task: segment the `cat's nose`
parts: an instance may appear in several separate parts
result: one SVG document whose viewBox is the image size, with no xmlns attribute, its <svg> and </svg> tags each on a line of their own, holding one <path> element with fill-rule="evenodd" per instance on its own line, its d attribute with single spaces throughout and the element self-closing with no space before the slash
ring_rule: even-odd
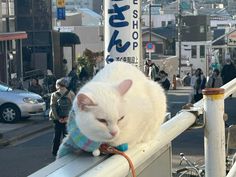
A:
<svg viewBox="0 0 236 177">
<path fill-rule="evenodd" d="M 115 136 L 117 133 L 117 131 L 114 131 L 109 133 L 113 136 Z"/>
</svg>

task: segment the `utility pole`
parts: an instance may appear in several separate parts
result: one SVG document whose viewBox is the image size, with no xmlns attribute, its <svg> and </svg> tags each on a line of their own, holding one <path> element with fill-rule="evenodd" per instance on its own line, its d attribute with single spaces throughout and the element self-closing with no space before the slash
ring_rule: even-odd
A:
<svg viewBox="0 0 236 177">
<path fill-rule="evenodd" d="M 151 34 L 152 36 L 152 24 L 151 17 L 152 13 L 151 15 L 152 4 L 152 0 L 151 0 L 149 6 L 149 43 L 153 42 L 152 41 Z M 151 51 L 149 51 L 149 58 L 151 61 Z"/>
<path fill-rule="evenodd" d="M 178 47 L 179 51 L 179 57 L 178 55 L 179 59 L 179 68 L 178 66 L 179 70 L 179 77 L 181 74 L 181 55 L 182 57 L 181 50 L 181 43 L 182 37 L 181 33 L 182 29 L 182 15 L 181 4 L 181 0 L 179 0 L 177 1 L 178 5 L 177 3 L 178 7 L 178 41 L 179 49 Z"/>
<path fill-rule="evenodd" d="M 10 32 L 10 24 L 9 19 L 10 21 L 9 17 L 10 19 L 10 11 L 9 6 L 10 8 L 9 2 L 10 4 L 9 0 L 6 0 L 6 32 Z"/>
<path fill-rule="evenodd" d="M 151 14 L 152 10 L 152 7 L 158 7 L 162 8 L 162 4 L 153 4 L 153 0 L 150 0 L 149 9 L 149 43 L 152 43 L 152 12 Z M 149 51 L 149 58 L 151 61 L 151 51 Z"/>
</svg>

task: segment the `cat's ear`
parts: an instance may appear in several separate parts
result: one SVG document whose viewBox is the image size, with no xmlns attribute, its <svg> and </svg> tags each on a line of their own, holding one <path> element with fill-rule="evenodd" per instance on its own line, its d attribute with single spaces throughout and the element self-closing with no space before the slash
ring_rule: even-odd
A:
<svg viewBox="0 0 236 177">
<path fill-rule="evenodd" d="M 87 107 L 85 106 L 96 106 L 96 104 L 91 100 L 93 99 L 90 99 L 87 95 L 80 93 L 77 97 L 77 101 L 78 107 L 82 110 L 83 110 Z"/>
<path fill-rule="evenodd" d="M 132 80 L 128 79 L 123 81 L 118 85 L 117 89 L 121 96 L 122 96 L 129 90 L 132 85 L 133 81 L 132 83 Z"/>
</svg>

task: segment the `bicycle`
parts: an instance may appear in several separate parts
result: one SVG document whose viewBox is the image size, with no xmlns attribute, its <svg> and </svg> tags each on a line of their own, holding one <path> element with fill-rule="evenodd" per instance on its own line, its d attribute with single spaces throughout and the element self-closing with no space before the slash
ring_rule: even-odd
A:
<svg viewBox="0 0 236 177">
<path fill-rule="evenodd" d="M 181 160 L 180 161 L 179 165 L 182 165 L 183 162 L 187 163 L 186 164 L 185 166 L 177 170 L 176 169 L 176 173 L 177 177 L 204 177 L 205 175 L 205 169 L 204 165 L 201 166 L 196 163 L 191 161 L 185 157 L 184 153 L 180 153 Z"/>
<path fill-rule="evenodd" d="M 236 125 L 231 125 L 227 127 L 226 132 L 226 162 L 226 174 L 228 173 L 235 162 L 236 160 L 236 135 Z M 186 176 L 193 177 L 204 177 L 205 175 L 205 167 L 204 165 L 200 166 L 196 163 L 192 162 L 185 157 L 184 154 L 185 153 L 180 153 L 181 160 L 180 161 L 179 165 L 180 165 L 184 162 L 187 164 L 176 171 L 176 173 L 177 177 L 188 177 Z"/>
</svg>

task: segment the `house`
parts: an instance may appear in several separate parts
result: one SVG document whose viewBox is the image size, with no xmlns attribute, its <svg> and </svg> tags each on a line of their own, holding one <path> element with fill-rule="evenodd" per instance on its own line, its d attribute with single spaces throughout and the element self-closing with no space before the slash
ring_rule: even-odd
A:
<svg viewBox="0 0 236 177">
<path fill-rule="evenodd" d="M 70 71 L 72 67 L 76 62 L 77 57 L 82 55 L 85 50 L 88 49 L 94 52 L 99 52 L 103 51 L 103 29 L 101 25 L 101 19 L 102 19 L 101 15 L 100 15 L 93 11 L 87 8 L 78 8 L 77 10 L 72 12 L 70 11 L 66 12 L 66 19 L 62 21 L 60 21 L 60 25 L 59 25 L 55 23 L 53 24 L 54 32 L 56 31 L 60 31 L 60 33 L 72 33 L 77 36 L 79 37 L 79 45 L 74 45 L 74 47 L 64 46 L 61 50 L 59 46 L 57 46 L 57 58 L 60 57 L 60 59 L 61 63 L 63 59 L 67 59 L 67 70 Z M 61 65 L 63 64 L 57 63 L 57 65 Z M 54 19 L 54 23 L 56 21 L 55 17 Z M 53 42 L 57 43 L 56 41 Z"/>
<path fill-rule="evenodd" d="M 181 38 L 181 45 L 178 44 L 180 44 L 180 42 L 176 42 L 176 55 L 179 56 L 179 52 L 181 49 L 181 75 L 186 73 L 184 72 L 189 72 L 189 68 L 187 67 L 193 67 L 190 69 L 194 70 L 198 68 L 201 68 L 206 75 L 208 72 L 208 66 L 209 64 L 207 60 L 208 51 L 208 47 L 209 43 L 212 39 L 212 37 L 210 27 L 210 20 L 208 16 L 200 15 L 196 15 L 198 16 L 183 16 L 182 22 L 183 26 L 182 25 Z M 179 50 L 179 46 L 182 47 Z"/>
<path fill-rule="evenodd" d="M 13 2 L 8 2 L 0 0 L 0 82 L 5 82 L 3 83 L 11 84 L 14 78 L 15 79 L 19 81 L 23 81 L 23 68 L 22 47 L 22 42 L 28 37 L 25 31 L 16 31 L 14 27 L 14 22 L 15 18 L 14 13 L 14 6 Z M 8 8 L 8 11 L 5 9 Z"/>
<path fill-rule="evenodd" d="M 146 49 L 146 47 L 147 43 L 151 42 L 155 46 L 155 50 L 152 53 L 152 59 L 156 60 L 161 57 L 171 55 L 175 55 L 175 45 L 176 29 L 174 25 L 169 25 L 169 26 L 157 28 L 153 28 L 152 27 L 151 32 L 149 28 L 143 29 L 142 36 L 143 55 L 143 58 L 147 58 L 149 57 L 149 53 Z M 150 39 L 151 36 L 151 41 Z"/>
</svg>

